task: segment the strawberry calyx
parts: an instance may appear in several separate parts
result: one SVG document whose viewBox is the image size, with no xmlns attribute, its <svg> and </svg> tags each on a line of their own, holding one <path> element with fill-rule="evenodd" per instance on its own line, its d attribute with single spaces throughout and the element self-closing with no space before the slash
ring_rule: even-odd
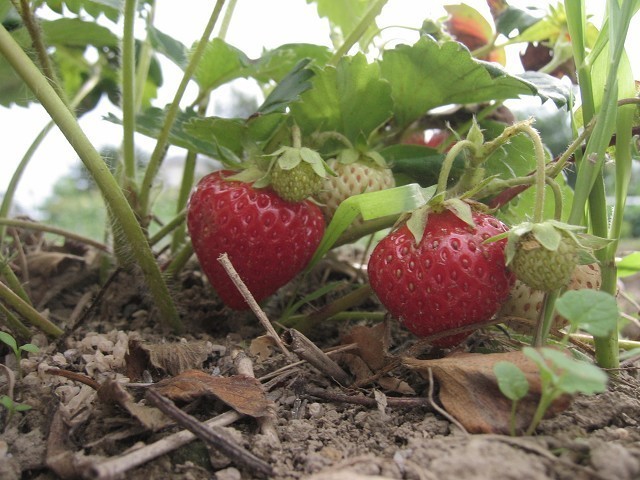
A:
<svg viewBox="0 0 640 480">
<path fill-rule="evenodd" d="M 505 263 L 516 275 L 518 279 L 535 289 L 548 292 L 557 290 L 567 285 L 576 266 L 590 264 L 597 261 L 592 252 L 608 245 L 611 241 L 584 233 L 584 227 L 565 223 L 555 220 L 547 220 L 542 222 L 524 222 L 511 228 L 508 232 L 488 239 L 487 242 L 500 240 L 506 237 L 507 241 L 505 249 Z"/>
</svg>

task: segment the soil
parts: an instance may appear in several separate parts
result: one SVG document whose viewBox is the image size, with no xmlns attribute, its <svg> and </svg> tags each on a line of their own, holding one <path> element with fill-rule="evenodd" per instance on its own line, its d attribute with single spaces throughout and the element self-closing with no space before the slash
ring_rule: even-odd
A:
<svg viewBox="0 0 640 480">
<path fill-rule="evenodd" d="M 265 331 L 252 312 L 232 312 L 223 307 L 193 261 L 170 285 L 188 332 L 178 336 L 162 328 L 152 302 L 136 272 L 115 271 L 106 281 L 95 252 L 73 244 L 58 249 L 44 242 L 31 242 L 27 254 L 29 288 L 34 305 L 67 333 L 56 341 L 37 333 L 31 340 L 41 351 L 23 356 L 21 363 L 23 377 L 15 386 L 14 399 L 33 408 L 10 417 L 4 408 L 0 416 L 0 478 L 49 480 L 58 478 L 197 479 L 235 480 L 264 477 L 239 459 L 249 451 L 274 469 L 268 477 L 279 480 L 372 479 L 520 479 L 640 479 L 640 385 L 636 361 L 629 361 L 603 394 L 575 397 L 565 411 L 543 421 L 532 436 L 511 436 L 498 433 L 468 434 L 438 404 L 437 388 L 431 400 L 429 380 L 401 366 L 379 379 L 348 388 L 332 380 L 327 371 L 286 356 L 263 338 Z M 144 393 L 150 383 L 173 377 L 185 369 L 195 368 L 217 377 L 238 378 L 239 358 L 248 363 L 266 390 L 266 421 L 238 414 L 220 428 L 227 440 L 243 447 L 244 453 L 227 456 L 197 440 L 111 476 L 100 472 L 95 466 L 118 463 L 127 453 L 139 450 L 183 429 L 176 425 L 152 430 L 143 426 L 139 416 L 94 389 L 114 379 L 138 406 L 151 406 Z M 337 281 L 352 285 L 363 281 L 353 266 L 360 252 L 346 251 L 321 265 L 298 287 L 297 296 L 316 290 L 319 285 Z M 214 396 L 193 394 L 175 404 L 201 422 L 263 396 L 247 388 L 229 388 L 233 398 L 224 403 Z M 304 332 L 313 344 L 324 350 L 346 343 L 355 325 L 374 325 L 373 321 L 352 320 L 339 323 L 330 321 Z M 480 352 L 513 346 L 506 331 L 491 326 L 473 334 L 461 349 Z M 393 322 L 389 322 L 389 357 L 402 356 L 416 341 Z M 283 289 L 263 307 L 269 318 L 278 318 L 294 286 Z M 337 362 L 353 376 L 357 363 L 347 352 Z M 55 369 L 76 373 L 94 381 L 93 386 L 62 376 Z M 382 311 L 373 297 L 359 306 L 359 310 Z M 327 299 L 311 301 L 302 311 L 316 311 Z M 448 352 L 424 350 L 420 358 L 440 357 Z M 9 351 L 1 351 L 8 367 L 17 368 Z M 2 378 L 0 394 L 7 394 L 7 382 Z"/>
</svg>

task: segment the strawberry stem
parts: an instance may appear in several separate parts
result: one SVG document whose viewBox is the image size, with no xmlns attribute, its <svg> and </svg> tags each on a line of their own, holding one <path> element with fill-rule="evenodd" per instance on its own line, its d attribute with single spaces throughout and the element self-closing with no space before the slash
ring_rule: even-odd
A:
<svg viewBox="0 0 640 480">
<path fill-rule="evenodd" d="M 536 161 L 536 169 L 535 178 L 536 192 L 533 221 L 535 223 L 539 223 L 543 221 L 544 209 L 546 174 L 545 169 L 546 165 L 544 148 L 539 134 L 537 130 L 530 126 L 529 122 L 517 124 L 520 130 L 529 136 L 533 143 Z"/>
<path fill-rule="evenodd" d="M 300 149 L 302 146 L 301 135 L 301 131 L 298 125 L 294 124 L 291 128 L 292 147 L 295 148 Z"/>
<path fill-rule="evenodd" d="M 478 146 L 470 140 L 463 140 L 454 144 L 447 154 L 443 162 L 438 179 L 436 190 L 434 197 L 446 190 L 449 176 L 454 161 L 460 152 L 466 149 L 471 150 L 474 154 L 478 154 Z"/>
</svg>

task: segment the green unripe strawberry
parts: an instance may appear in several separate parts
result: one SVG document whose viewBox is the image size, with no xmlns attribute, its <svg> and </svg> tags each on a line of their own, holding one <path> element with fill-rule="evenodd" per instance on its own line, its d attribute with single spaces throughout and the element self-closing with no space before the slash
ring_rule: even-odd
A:
<svg viewBox="0 0 640 480">
<path fill-rule="evenodd" d="M 530 232 L 521 237 L 516 247 L 516 251 L 509 266 L 519 280 L 531 287 L 538 290 L 549 292 L 565 287 L 568 283 L 578 263 L 579 244 L 565 231 L 560 231 L 561 239 L 556 249 L 552 250 L 546 247 Z"/>
<path fill-rule="evenodd" d="M 533 333 L 543 304 L 544 292 L 530 287 L 522 282 L 517 280 L 512 288 L 508 299 L 503 305 L 497 315 L 506 325 L 515 331 L 527 335 Z M 566 290 L 577 290 L 584 289 L 599 290 L 601 286 L 601 270 L 597 262 L 586 265 L 578 265 L 573 272 Z M 552 328 L 559 330 L 566 326 L 568 320 L 556 313 L 552 321 Z"/>
<path fill-rule="evenodd" d="M 271 186 L 279 196 L 285 200 L 292 202 L 300 202 L 317 193 L 321 190 L 324 184 L 325 178 L 317 174 L 312 165 L 304 161 L 302 161 L 293 168 L 289 169 L 284 169 L 276 165 L 271 172 Z"/>
</svg>

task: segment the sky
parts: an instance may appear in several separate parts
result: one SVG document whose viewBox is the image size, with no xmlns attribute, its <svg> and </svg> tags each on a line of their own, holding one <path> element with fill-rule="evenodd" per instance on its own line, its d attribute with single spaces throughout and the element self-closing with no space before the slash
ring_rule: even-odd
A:
<svg viewBox="0 0 640 480">
<path fill-rule="evenodd" d="M 330 46 L 329 27 L 327 20 L 318 18 L 314 4 L 310 5 L 304 0 L 238 0 L 226 39 L 228 43 L 240 49 L 251 58 L 258 58 L 262 51 L 287 43 L 305 42 Z M 70 167 L 80 161 L 59 131 L 54 129 L 48 136 L 31 161 L 16 194 L 16 202 L 37 218 L 37 208 L 50 193 L 54 180 L 68 171 Z M 17 164 L 39 131 L 46 125 L 48 118 L 41 106 L 35 105 L 28 108 L 0 108 L 0 125 L 5 126 L 2 138 L 4 159 L 0 160 L 0 192 L 4 191 Z M 191 0 L 184 2 L 158 1 L 155 22 L 157 28 L 189 45 L 199 38 L 214 4 L 211 0 Z M 378 20 L 378 26 L 399 25 L 418 28 L 426 17 L 436 19 L 446 15 L 442 5 L 454 1 L 389 0 Z M 96 147 L 120 144 L 121 133 L 119 128 L 102 120 L 103 116 L 110 112 L 117 113 L 116 108 L 107 101 L 102 101 L 95 110 L 81 118 L 80 125 Z M 156 105 L 162 105 L 171 102 L 175 88 L 181 78 L 181 71 L 171 63 L 162 60 L 165 87 L 160 90 Z M 400 28 L 390 28 L 383 31 L 383 41 L 392 43 L 416 41 L 418 33 Z M 485 0 L 470 0 L 465 2 L 489 17 Z M 143 136 L 137 136 L 138 147 L 150 151 L 154 145 L 153 140 Z M 628 41 L 633 45 L 640 44 L 639 29 L 632 29 L 632 36 Z M 586 0 L 587 9 L 605 4 L 600 0 Z M 189 88 L 185 94 L 185 102 L 193 98 L 195 91 Z M 532 2 L 513 0 L 509 4 L 526 5 Z M 635 66 L 636 78 L 640 78 L 640 69 Z M 539 1 L 536 6 L 549 2 Z"/>
</svg>

